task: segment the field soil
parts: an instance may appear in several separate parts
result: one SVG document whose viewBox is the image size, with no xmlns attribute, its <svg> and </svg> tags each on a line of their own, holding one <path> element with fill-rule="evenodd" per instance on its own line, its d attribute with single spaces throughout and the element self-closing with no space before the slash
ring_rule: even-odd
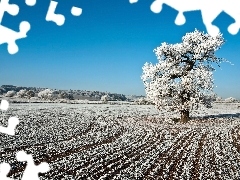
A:
<svg viewBox="0 0 240 180">
<path fill-rule="evenodd" d="M 162 117 L 164 112 L 160 113 L 156 111 L 154 107 L 150 105 L 138 105 L 80 104 L 50 104 L 47 103 L 41 104 L 28 103 L 24 104 L 10 104 L 9 111 L 1 113 L 0 121 L 0 125 L 7 126 L 7 121 L 10 116 L 17 116 L 20 122 L 16 129 L 16 136 L 9 136 L 4 134 L 0 134 L 1 143 L 0 150 L 0 162 L 8 162 L 12 166 L 8 176 L 20 180 L 27 163 L 16 161 L 16 152 L 23 150 L 32 155 L 37 165 L 44 161 L 50 164 L 50 171 L 39 175 L 40 179 L 153 179 L 192 179 L 240 179 L 240 104 L 234 103 L 225 103 L 214 104 L 213 108 L 194 117 L 187 124 L 176 123 L 170 120 L 165 121 Z"/>
</svg>

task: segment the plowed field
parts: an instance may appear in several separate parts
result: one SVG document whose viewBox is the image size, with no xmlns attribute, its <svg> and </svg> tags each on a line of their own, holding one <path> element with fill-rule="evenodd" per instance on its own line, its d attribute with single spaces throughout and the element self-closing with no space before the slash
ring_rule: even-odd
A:
<svg viewBox="0 0 240 180">
<path fill-rule="evenodd" d="M 49 163 L 51 170 L 47 173 L 38 175 L 42 179 L 240 179 L 240 110 L 237 104 L 215 104 L 213 108 L 200 117 L 195 117 L 187 124 L 174 123 L 169 121 L 165 122 L 153 106 L 143 105 L 90 105 L 32 104 L 17 104 L 12 106 L 9 110 L 1 115 L 0 124 L 6 125 L 9 116 L 18 116 L 20 123 L 17 127 L 16 132 L 16 136 L 11 136 L 0 134 L 0 162 L 8 162 L 11 166 L 11 170 L 8 176 L 16 179 L 20 179 L 27 164 L 16 161 L 16 152 L 22 150 L 32 154 L 36 164 L 44 161 Z"/>
</svg>

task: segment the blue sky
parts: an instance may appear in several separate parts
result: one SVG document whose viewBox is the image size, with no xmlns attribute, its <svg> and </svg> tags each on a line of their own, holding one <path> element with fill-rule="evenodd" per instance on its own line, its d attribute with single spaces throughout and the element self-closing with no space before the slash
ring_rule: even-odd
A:
<svg viewBox="0 0 240 180">
<path fill-rule="evenodd" d="M 200 11 L 185 12 L 186 22 L 183 26 L 178 26 L 173 23 L 178 12 L 165 4 L 161 13 L 155 14 L 151 12 L 150 7 L 152 0 L 141 0 L 137 3 L 131 5 L 128 0 L 73 0 L 69 1 L 65 0 L 58 0 L 58 4 L 56 12 L 64 15 L 66 19 L 64 26 L 58 26 L 54 23 L 45 21 L 45 18 L 49 3 L 49 0 L 38 0 L 34 7 L 29 7 L 24 4 L 24 1 L 14 0 L 9 1 L 18 4 L 20 8 L 19 14 L 15 17 L 5 14 L 1 25 L 9 27 L 14 30 L 18 31 L 19 23 L 23 20 L 29 21 L 31 25 L 31 29 L 28 34 L 28 37 L 17 41 L 19 48 L 19 52 L 14 55 L 8 54 L 6 43 L 0 46 L 1 57 L 0 66 L 0 85 L 5 84 L 10 84 L 20 86 L 45 87 L 60 89 L 71 89 L 94 90 L 104 91 L 127 94 L 145 95 L 144 87 L 140 77 L 142 73 L 142 67 L 145 62 L 157 63 L 153 49 L 160 45 L 162 42 L 173 43 L 181 42 L 182 36 L 196 28 L 202 31 L 206 32 L 206 28 L 203 24 Z M 214 91 L 224 98 L 232 96 L 240 99 L 240 63 L 239 59 L 240 55 L 240 32 L 236 35 L 232 35 L 228 33 L 227 28 L 235 20 L 222 12 L 212 23 L 218 26 L 227 42 L 222 47 L 216 54 L 220 57 L 224 57 L 235 65 L 233 66 L 228 63 L 224 63 L 214 74 L 215 83 L 216 87 Z M 70 10 L 72 6 L 77 6 L 82 8 L 83 12 L 81 16 L 75 17 L 71 15 Z"/>
</svg>

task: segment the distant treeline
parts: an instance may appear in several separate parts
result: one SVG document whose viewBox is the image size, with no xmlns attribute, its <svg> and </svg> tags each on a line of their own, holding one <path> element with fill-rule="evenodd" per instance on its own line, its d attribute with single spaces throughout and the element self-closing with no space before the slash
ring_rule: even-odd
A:
<svg viewBox="0 0 240 180">
<path fill-rule="evenodd" d="M 134 95 L 130 96 L 126 96 L 123 94 L 113 93 L 96 91 L 80 90 L 64 90 L 52 89 L 56 95 L 66 93 L 71 95 L 72 99 L 76 99 L 85 100 L 83 99 L 92 100 L 100 100 L 102 96 L 107 95 L 108 95 L 109 100 L 114 101 L 135 101 L 133 100 L 143 96 L 136 96 Z M 28 87 L 9 85 L 2 85 L 0 88 L 0 95 L 4 95 L 8 93 L 10 91 L 14 91 L 16 94 L 22 90 L 33 91 L 36 97 L 38 93 L 49 88 L 35 87 Z"/>
</svg>

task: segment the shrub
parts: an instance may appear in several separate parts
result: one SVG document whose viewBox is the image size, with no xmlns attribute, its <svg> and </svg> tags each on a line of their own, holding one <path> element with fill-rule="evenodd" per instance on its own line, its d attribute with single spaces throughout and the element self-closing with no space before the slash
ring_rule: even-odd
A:
<svg viewBox="0 0 240 180">
<path fill-rule="evenodd" d="M 52 100 L 54 96 L 53 95 L 53 91 L 50 89 L 46 89 L 42 91 L 41 90 L 38 94 L 38 96 L 40 99 L 51 100 Z"/>
<path fill-rule="evenodd" d="M 5 95 L 5 97 L 12 97 L 16 95 L 16 92 L 14 91 L 8 91 Z"/>
</svg>

